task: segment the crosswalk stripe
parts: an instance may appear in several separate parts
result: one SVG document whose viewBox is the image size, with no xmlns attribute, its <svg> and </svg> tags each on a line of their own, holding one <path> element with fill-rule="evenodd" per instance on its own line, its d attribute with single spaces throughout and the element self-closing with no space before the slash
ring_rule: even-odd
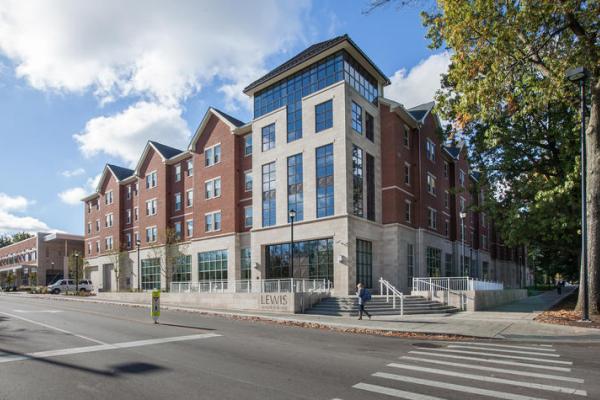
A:
<svg viewBox="0 0 600 400">
<path fill-rule="evenodd" d="M 387 379 L 409 383 L 418 384 L 426 386 L 474 394 L 498 398 L 508 400 L 545 400 L 540 398 L 504 392 L 461 385 L 411 377 L 386 373 L 379 372 L 372 374 L 373 376 Z"/>
<path fill-rule="evenodd" d="M 448 345 L 447 348 L 460 348 L 478 350 L 482 350 L 499 352 L 506 353 L 522 354 L 533 355 L 537 355 L 547 357 L 553 357 L 558 358 L 561 356 L 558 354 L 551 354 L 535 352 L 518 350 L 499 349 L 493 348 L 492 349 L 488 348 L 484 348 L 475 346 L 461 345 Z"/>
<path fill-rule="evenodd" d="M 354 384 L 353 388 L 359 389 L 381 394 L 392 396 L 399 398 L 411 400 L 444 400 L 444 399 L 437 397 L 404 391 L 396 389 L 383 386 L 375 385 L 364 383 L 359 383 L 355 385 Z"/>
<path fill-rule="evenodd" d="M 462 350 L 444 349 L 436 349 L 416 347 L 419 349 L 425 350 L 429 350 L 433 352 L 444 352 L 466 354 L 475 355 L 490 356 L 500 358 L 505 358 L 523 360 L 534 361 L 567 365 L 572 365 L 572 362 L 568 361 L 553 360 L 531 357 L 518 356 L 508 355 L 504 355 L 493 353 L 479 352 Z"/>
<path fill-rule="evenodd" d="M 485 382 L 496 383 L 542 390 L 563 393 L 578 395 L 583 396 L 587 396 L 587 391 L 572 388 L 549 385 L 498 378 L 458 372 L 434 368 L 422 367 L 413 365 L 393 363 L 389 363 L 388 366 L 402 369 L 422 372 L 461 378 Z"/>
<path fill-rule="evenodd" d="M 491 363 L 507 365 L 512 365 L 516 366 L 542 369 L 566 372 L 570 372 L 572 368 L 552 366 L 533 364 L 526 363 L 514 361 L 502 360 L 497 360 L 485 358 L 481 358 L 465 356 L 445 354 L 434 354 L 429 352 L 415 351 L 409 351 L 409 353 L 431 356 L 449 358 L 468 360 L 475 361 Z"/>
<path fill-rule="evenodd" d="M 442 365 L 487 371 L 523 376 L 527 376 L 537 378 L 548 379 L 578 383 L 584 383 L 584 379 L 549 374 L 545 374 L 508 369 L 489 367 L 478 365 L 451 362 L 440 360 L 435 360 L 424 358 L 407 356 L 403 356 L 400 358 L 404 359 Z"/>
<path fill-rule="evenodd" d="M 538 346 L 543 347 L 554 347 L 551 345 L 545 344 L 541 344 Z"/>
<path fill-rule="evenodd" d="M 557 350 L 550 348 L 546 347 L 542 348 L 535 346 L 524 346 L 508 345 L 491 343 L 475 342 L 450 342 L 450 344 L 460 344 L 469 345 L 484 346 L 495 347 L 508 348 L 528 350 L 533 350 L 549 352 L 554 352 Z M 543 345 L 538 345 L 541 346 Z M 548 346 L 551 347 L 553 346 Z"/>
</svg>

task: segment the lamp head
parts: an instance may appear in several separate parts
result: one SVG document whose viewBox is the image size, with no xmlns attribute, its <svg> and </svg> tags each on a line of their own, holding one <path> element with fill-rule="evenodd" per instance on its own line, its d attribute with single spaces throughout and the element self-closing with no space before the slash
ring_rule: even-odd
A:
<svg viewBox="0 0 600 400">
<path fill-rule="evenodd" d="M 291 219 L 295 219 L 296 215 L 296 211 L 294 209 L 290 209 L 288 214 Z"/>
<path fill-rule="evenodd" d="M 566 73 L 566 77 L 569 81 L 573 82 L 577 82 L 581 80 L 583 80 L 588 76 L 588 72 L 585 68 L 580 66 L 581 67 L 576 67 L 569 69 Z"/>
</svg>

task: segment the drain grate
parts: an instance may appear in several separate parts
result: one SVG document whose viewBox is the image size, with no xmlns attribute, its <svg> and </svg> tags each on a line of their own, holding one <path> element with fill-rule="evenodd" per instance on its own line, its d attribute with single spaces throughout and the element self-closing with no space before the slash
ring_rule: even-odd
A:
<svg viewBox="0 0 600 400">
<path fill-rule="evenodd" d="M 412 346 L 423 348 L 441 348 L 442 346 L 442 345 L 431 343 L 423 342 L 425 343 L 413 343 Z"/>
</svg>

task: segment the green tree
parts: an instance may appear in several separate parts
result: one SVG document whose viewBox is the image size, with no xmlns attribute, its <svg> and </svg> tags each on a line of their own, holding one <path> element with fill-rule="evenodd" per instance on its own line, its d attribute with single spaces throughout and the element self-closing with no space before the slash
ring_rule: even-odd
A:
<svg viewBox="0 0 600 400">
<path fill-rule="evenodd" d="M 3 234 L 4 235 L 0 235 L 0 248 L 7 246 L 11 244 L 12 244 L 12 239 L 9 235 Z"/>
<path fill-rule="evenodd" d="M 12 243 L 16 243 L 29 238 L 33 237 L 33 235 L 29 233 L 22 231 L 24 232 L 18 232 L 12 235 Z"/>
<path fill-rule="evenodd" d="M 590 73 L 587 91 L 591 109 L 586 129 L 588 231 L 588 247 L 590 275 L 591 312 L 598 313 L 600 309 L 600 152 L 600 48 L 598 41 L 600 2 L 568 0 L 552 1 L 455 1 L 439 0 L 437 9 L 423 14 L 432 48 L 451 48 L 451 64 L 438 97 L 438 110 L 444 119 L 456 122 L 452 131 L 462 131 L 482 154 L 480 161 L 498 161 L 497 171 L 490 171 L 492 187 L 504 189 L 502 229 L 511 241 L 535 238 L 548 250 L 548 244 L 560 244 L 557 253 L 565 260 L 574 261 L 573 252 L 578 246 L 578 206 L 577 202 L 579 159 L 576 152 L 578 146 L 579 102 L 577 87 L 565 79 L 565 72 L 573 66 L 585 66 Z"/>
</svg>

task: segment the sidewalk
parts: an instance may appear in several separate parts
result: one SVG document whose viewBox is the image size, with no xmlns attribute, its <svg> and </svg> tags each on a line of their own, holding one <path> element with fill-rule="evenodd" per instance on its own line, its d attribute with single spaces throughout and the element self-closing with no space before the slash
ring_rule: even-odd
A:
<svg viewBox="0 0 600 400">
<path fill-rule="evenodd" d="M 466 312 L 444 315 L 379 316 L 373 320 L 357 320 L 357 318 L 298 314 L 267 313 L 263 312 L 205 309 L 161 303 L 162 310 L 175 310 L 241 319 L 261 320 L 284 324 L 336 330 L 348 332 L 381 334 L 400 333 L 431 335 L 449 335 L 470 336 L 479 338 L 524 341 L 600 342 L 600 329 L 574 327 L 541 323 L 534 321 L 535 316 L 552 306 L 570 294 L 573 288 L 566 288 L 560 296 L 554 291 L 544 293 L 487 311 Z M 120 301 L 104 300 L 100 297 L 82 298 L 46 295 L 22 295 L 30 297 L 59 300 L 101 303 L 150 308 L 150 296 L 147 304 L 143 304 Z"/>
</svg>

